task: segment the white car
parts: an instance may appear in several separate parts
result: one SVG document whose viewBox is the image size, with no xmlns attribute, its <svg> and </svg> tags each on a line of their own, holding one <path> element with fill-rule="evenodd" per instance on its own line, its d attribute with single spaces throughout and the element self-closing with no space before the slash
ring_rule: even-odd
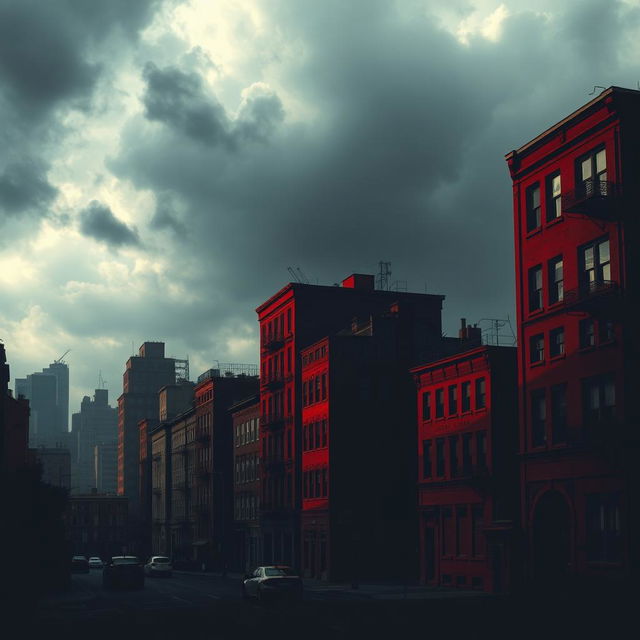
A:
<svg viewBox="0 0 640 640">
<path fill-rule="evenodd" d="M 165 556 L 152 556 L 149 561 L 144 567 L 146 576 L 158 576 L 171 577 L 173 568 L 170 559 Z"/>
<path fill-rule="evenodd" d="M 104 564 L 100 557 L 90 557 L 88 561 L 89 567 L 90 569 L 97 568 L 103 568 Z"/>
</svg>

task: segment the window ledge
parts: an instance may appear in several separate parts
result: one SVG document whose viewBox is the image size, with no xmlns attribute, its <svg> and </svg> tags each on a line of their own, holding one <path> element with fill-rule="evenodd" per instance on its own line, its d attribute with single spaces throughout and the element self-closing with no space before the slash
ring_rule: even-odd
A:
<svg viewBox="0 0 640 640">
<path fill-rule="evenodd" d="M 549 303 L 548 308 L 550 311 L 564 306 L 564 300 L 563 298 L 551 303 Z"/>
<path fill-rule="evenodd" d="M 544 227 L 540 226 L 525 233 L 525 238 L 528 239 L 537 235 L 541 233 Z"/>
<path fill-rule="evenodd" d="M 588 346 L 580 347 L 578 351 L 580 352 L 578 353 L 588 353 L 592 352 L 596 350 L 596 345 L 590 345 Z"/>
<path fill-rule="evenodd" d="M 532 362 L 530 362 L 530 367 L 532 368 L 544 366 L 546 363 L 544 359 L 541 359 L 543 360 Z"/>
<path fill-rule="evenodd" d="M 561 214 L 560 216 L 546 220 L 546 225 L 547 227 L 552 226 L 564 221 L 565 219 L 564 214 Z"/>
<path fill-rule="evenodd" d="M 550 357 L 550 361 L 553 362 L 562 360 L 566 358 L 566 354 L 564 351 L 563 353 L 556 355 Z"/>
<path fill-rule="evenodd" d="M 544 306 L 537 309 L 531 310 L 528 313 L 529 318 L 531 318 L 545 314 L 545 310 Z"/>
</svg>

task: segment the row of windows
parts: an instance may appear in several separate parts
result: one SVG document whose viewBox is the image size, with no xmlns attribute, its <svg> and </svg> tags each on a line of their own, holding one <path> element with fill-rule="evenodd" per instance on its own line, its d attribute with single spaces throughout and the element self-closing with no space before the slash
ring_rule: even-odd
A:
<svg viewBox="0 0 640 640">
<path fill-rule="evenodd" d="M 302 356 L 302 362 L 303 366 L 325 357 L 327 352 L 327 348 L 326 345 L 322 345 L 314 350 Z"/>
<path fill-rule="evenodd" d="M 581 291 L 587 293 L 598 286 L 611 281 L 611 263 L 609 238 L 602 238 L 578 248 L 579 284 Z M 548 285 L 547 302 L 549 306 L 563 301 L 565 297 L 564 282 L 564 267 L 563 256 L 556 256 L 547 262 L 547 281 Z M 533 312 L 544 308 L 543 264 L 539 264 L 529 269 L 528 274 L 529 300 L 529 311 Z"/>
<path fill-rule="evenodd" d="M 327 373 L 323 373 L 312 377 L 308 380 L 303 382 L 303 407 L 327 399 Z"/>
<path fill-rule="evenodd" d="M 611 342 L 615 336 L 615 330 L 613 321 L 605 319 L 596 319 L 589 317 L 579 321 L 579 348 L 583 349 Z M 549 349 L 548 354 L 550 358 L 561 357 L 565 352 L 565 334 L 564 327 L 560 326 L 549 331 L 548 340 Z M 545 340 L 545 333 L 534 334 L 530 339 L 529 344 L 530 351 L 529 356 L 531 364 L 544 362 L 546 357 Z"/>
<path fill-rule="evenodd" d="M 302 476 L 303 486 L 303 498 L 324 498 L 328 497 L 328 467 L 323 467 L 303 472 Z"/>
<path fill-rule="evenodd" d="M 286 335 L 290 334 L 293 329 L 291 308 L 287 308 L 286 312 L 281 313 L 268 322 L 264 323 L 261 328 L 261 333 L 262 343 L 264 344 L 270 340 L 280 340 Z"/>
<path fill-rule="evenodd" d="M 235 496 L 234 505 L 234 520 L 252 520 L 257 519 L 259 512 L 259 496 L 251 493 L 242 493 Z"/>
<path fill-rule="evenodd" d="M 259 477 L 259 471 L 260 459 L 258 453 L 241 456 L 237 456 L 235 459 L 235 484 L 241 484 L 256 481 Z"/>
<path fill-rule="evenodd" d="M 545 446 L 549 441 L 553 444 L 559 444 L 566 443 L 568 435 L 567 424 L 567 396 L 568 386 L 566 382 L 546 388 L 538 389 L 531 393 L 531 441 L 533 447 Z M 613 416 L 615 411 L 615 382 L 613 373 L 583 379 L 581 383 L 582 403 L 582 413 L 583 421 L 586 426 L 597 423 L 602 420 Z"/>
<path fill-rule="evenodd" d="M 262 401 L 262 411 L 263 415 L 274 416 L 282 416 L 284 409 L 284 400 L 285 396 L 283 392 L 281 391 L 270 395 Z M 292 409 L 292 391 L 290 387 L 286 391 L 286 410 L 288 415 L 291 415 Z"/>
<path fill-rule="evenodd" d="M 471 411 L 472 403 L 472 388 L 471 381 L 466 381 L 459 384 L 449 385 L 447 389 L 448 410 L 447 415 L 456 415 L 459 411 L 463 413 Z M 431 420 L 435 415 L 435 418 L 441 418 L 445 416 L 445 387 L 434 390 L 435 407 L 432 407 L 432 391 L 427 391 L 422 394 L 422 421 Z M 478 410 L 486 407 L 486 382 L 484 377 L 475 380 L 474 389 L 474 408 Z M 460 397 L 460 405 L 458 402 L 458 397 Z"/>
<path fill-rule="evenodd" d="M 198 396 L 197 397 L 197 404 L 200 405 L 205 403 L 213 399 L 213 390 L 208 390 L 208 391 Z"/>
<path fill-rule="evenodd" d="M 292 346 L 272 356 L 263 358 L 261 365 L 261 376 L 262 380 L 267 382 L 281 379 L 292 373 Z"/>
<path fill-rule="evenodd" d="M 327 419 L 322 420 L 303 425 L 303 451 L 308 451 L 327 447 Z"/>
<path fill-rule="evenodd" d="M 248 421 L 236 425 L 235 430 L 235 446 L 237 447 L 254 442 L 259 441 L 259 418 L 253 418 Z"/>
<path fill-rule="evenodd" d="M 285 452 L 287 459 L 291 457 L 292 451 L 291 431 L 287 431 L 286 436 L 281 432 L 270 434 L 265 437 L 262 442 L 262 451 L 264 460 L 267 462 L 283 460 L 285 457 Z"/>
<path fill-rule="evenodd" d="M 433 440 L 423 440 L 423 463 L 422 474 L 424 479 L 438 478 L 442 479 L 468 476 L 475 472 L 486 470 L 487 466 L 487 436 L 485 431 L 477 431 L 473 433 L 466 433 L 435 439 L 435 446 Z"/>
<path fill-rule="evenodd" d="M 273 476 L 265 478 L 263 485 L 263 500 L 265 505 L 265 509 L 288 507 L 292 505 L 292 477 L 289 472 L 288 474 L 275 477 Z"/>
<path fill-rule="evenodd" d="M 556 171 L 547 176 L 544 182 L 544 192 L 539 181 L 531 185 L 526 189 L 526 228 L 528 233 L 540 229 L 542 222 L 542 197 L 544 193 L 544 206 L 546 213 L 545 218 L 548 223 L 561 217 L 562 213 L 562 195 L 561 176 L 560 172 Z M 599 194 L 607 196 L 607 176 L 606 153 L 604 148 L 598 148 L 579 158 L 576 162 L 576 191 L 581 195 L 586 196 Z"/>
<path fill-rule="evenodd" d="M 440 551 L 443 558 L 451 557 L 464 558 L 476 558 L 486 556 L 486 542 L 483 530 L 484 526 L 483 509 L 482 505 L 458 505 L 449 507 L 442 507 L 441 514 L 442 541 Z"/>
</svg>

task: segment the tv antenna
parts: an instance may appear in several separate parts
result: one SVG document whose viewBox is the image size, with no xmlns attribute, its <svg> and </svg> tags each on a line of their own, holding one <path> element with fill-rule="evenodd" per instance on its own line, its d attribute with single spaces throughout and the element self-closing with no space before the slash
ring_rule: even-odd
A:
<svg viewBox="0 0 640 640">
<path fill-rule="evenodd" d="M 290 266 L 286 268 L 290 274 L 296 282 L 304 284 L 309 284 L 309 280 L 305 273 L 301 269 L 298 265 L 295 270 Z"/>
<path fill-rule="evenodd" d="M 378 289 L 388 291 L 389 289 L 389 277 L 391 274 L 391 262 L 379 261 L 379 268 L 380 270 L 377 277 L 378 279 Z"/>
<path fill-rule="evenodd" d="M 592 95 L 594 94 L 596 89 L 599 88 L 605 91 L 606 87 L 598 85 L 594 85 L 593 90 L 587 95 Z"/>
</svg>

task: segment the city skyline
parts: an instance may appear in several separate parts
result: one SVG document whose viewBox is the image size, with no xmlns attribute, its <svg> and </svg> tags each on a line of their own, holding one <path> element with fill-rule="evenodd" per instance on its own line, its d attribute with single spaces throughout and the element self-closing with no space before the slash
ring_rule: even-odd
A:
<svg viewBox="0 0 640 640">
<path fill-rule="evenodd" d="M 464 2 L 401 2 L 307 3 L 246 1 L 216 5 L 195 1 L 112 3 L 104 7 L 64 3 L 0 2 L 0 111 L 7 126 L 4 157 L 0 161 L 0 328 L 11 363 L 12 381 L 44 367 L 69 349 L 70 408 L 75 411 L 102 374 L 111 399 L 120 396 L 125 361 L 146 339 L 166 342 L 168 355 L 190 359 L 192 377 L 220 362 L 258 362 L 257 305 L 292 279 L 287 267 L 300 267 L 312 283 L 332 285 L 353 272 L 376 274 L 379 261 L 391 261 L 391 280 L 407 281 L 408 291 L 444 294 L 444 331 L 452 336 L 462 316 L 472 323 L 494 317 L 514 319 L 513 242 L 511 227 L 511 186 L 503 156 L 609 86 L 637 86 L 638 10 L 635 2 L 550 1 Z M 45 48 L 48 57 L 20 55 Z"/>
</svg>

